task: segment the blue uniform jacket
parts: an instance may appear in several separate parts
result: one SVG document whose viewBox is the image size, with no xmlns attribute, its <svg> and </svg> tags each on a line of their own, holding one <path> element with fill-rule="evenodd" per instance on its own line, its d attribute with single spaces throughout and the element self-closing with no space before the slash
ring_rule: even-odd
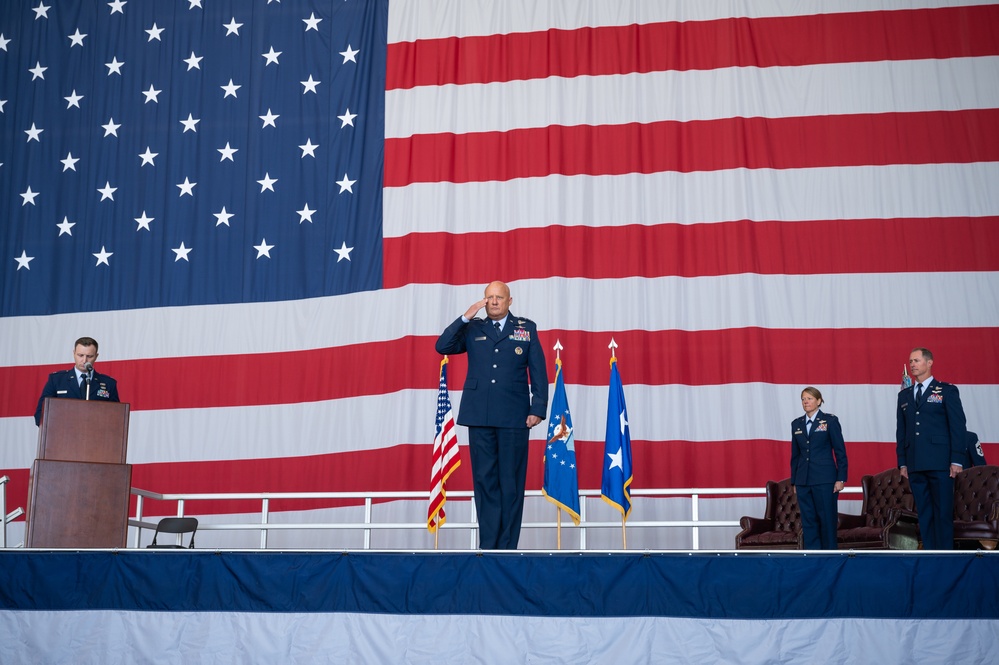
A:
<svg viewBox="0 0 999 665">
<path fill-rule="evenodd" d="M 806 416 L 803 415 L 791 422 L 791 484 L 804 486 L 823 484 L 832 484 L 838 481 L 847 482 L 848 466 L 845 444 L 839 420 L 836 416 L 817 409 L 810 435 L 806 435 Z"/>
<path fill-rule="evenodd" d="M 898 466 L 907 466 L 909 471 L 946 471 L 952 463 L 963 464 L 966 458 L 966 421 L 957 386 L 934 380 L 925 390 L 921 404 L 916 405 L 912 386 L 899 391 L 897 407 L 896 448 Z"/>
<path fill-rule="evenodd" d="M 969 468 L 973 466 L 982 466 L 987 464 L 981 444 L 977 433 L 969 431 L 966 434 L 966 448 L 964 468 Z"/>
<path fill-rule="evenodd" d="M 37 404 L 35 415 L 36 425 L 40 425 L 45 397 L 84 399 L 85 395 L 81 391 L 74 369 L 65 370 L 58 371 L 50 374 Z M 94 371 L 90 387 L 89 400 L 97 400 L 119 402 L 116 380 L 109 376 Z"/>
<path fill-rule="evenodd" d="M 459 316 L 441 335 L 434 346 L 439 354 L 468 354 L 468 370 L 462 393 L 457 421 L 462 426 L 473 426 L 515 428 L 526 428 L 527 415 L 534 415 L 544 420 L 547 414 L 548 386 L 546 362 L 534 322 L 509 313 L 502 334 L 497 335 L 490 320 L 475 318 L 465 324 Z"/>
</svg>

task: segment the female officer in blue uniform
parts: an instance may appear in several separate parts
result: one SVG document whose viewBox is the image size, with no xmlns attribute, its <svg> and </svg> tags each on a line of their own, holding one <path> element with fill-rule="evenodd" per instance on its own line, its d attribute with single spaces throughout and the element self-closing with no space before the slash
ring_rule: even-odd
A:
<svg viewBox="0 0 999 665">
<path fill-rule="evenodd" d="M 837 546 L 837 520 L 838 494 L 846 484 L 848 467 L 844 439 L 838 418 L 819 409 L 823 401 L 819 390 L 810 386 L 801 391 L 801 404 L 806 414 L 791 422 L 791 482 L 795 489 L 800 509 L 804 544 L 805 549 L 835 550 Z"/>
</svg>

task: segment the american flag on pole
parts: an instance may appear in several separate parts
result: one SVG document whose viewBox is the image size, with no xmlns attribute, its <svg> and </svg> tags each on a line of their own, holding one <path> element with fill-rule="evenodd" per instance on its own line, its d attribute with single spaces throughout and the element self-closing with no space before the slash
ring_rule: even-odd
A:
<svg viewBox="0 0 999 665">
<path fill-rule="evenodd" d="M 446 356 L 441 362 L 437 406 L 430 492 L 427 523 L 428 530 L 433 533 L 446 522 L 445 504 L 447 499 L 446 494 L 446 482 L 451 475 L 461 464 L 460 453 L 447 382 L 447 366 L 448 360 Z"/>
<path fill-rule="evenodd" d="M 129 444 L 134 486 L 161 492 L 426 490 L 426 415 L 438 392 L 427 374 L 436 335 L 497 277 L 512 285 L 514 313 L 538 320 L 541 337 L 579 351 L 572 375 L 580 487 L 599 486 L 606 399 L 605 343 L 609 331 L 630 352 L 628 396 L 643 487 L 756 487 L 787 474 L 786 423 L 800 412 L 800 388 L 818 385 L 851 431 L 850 458 L 859 476 L 894 466 L 894 372 L 915 345 L 935 352 L 935 374 L 960 386 L 970 425 L 986 443 L 999 440 L 989 413 L 999 397 L 995 371 L 979 359 L 999 356 L 999 6 L 994 2 L 853 0 L 656 2 L 576 0 L 4 0 L 0 5 L 0 268 L 0 470 L 11 477 L 9 504 L 24 505 L 37 434 L 31 415 L 47 373 L 70 365 L 73 338 L 90 334 L 102 343 L 98 369 L 115 377 L 132 411 Z M 340 546 L 339 534 L 280 532 L 275 546 Z M 354 507 L 311 501 L 271 503 L 296 518 Z M 198 516 L 256 511 L 249 501 L 189 504 Z M 540 488 L 543 429 L 533 438 L 527 487 Z M 463 386 L 467 361 L 455 357 L 450 378 Z M 466 467 L 451 477 L 454 488 L 471 489 Z M 425 504 L 412 501 L 412 521 L 422 522 Z"/>
</svg>

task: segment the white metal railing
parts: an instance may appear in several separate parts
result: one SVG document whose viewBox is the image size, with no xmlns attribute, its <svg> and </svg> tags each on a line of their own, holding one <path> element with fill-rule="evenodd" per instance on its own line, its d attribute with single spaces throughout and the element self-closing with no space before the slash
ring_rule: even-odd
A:
<svg viewBox="0 0 999 665">
<path fill-rule="evenodd" d="M 427 529 L 425 519 L 413 522 L 372 522 L 372 506 L 377 501 L 408 500 L 428 500 L 428 493 L 413 491 L 387 492 L 320 492 L 163 494 L 133 487 L 131 493 L 137 497 L 136 514 L 127 523 L 136 528 L 132 547 L 140 547 L 142 529 L 156 529 L 156 522 L 146 521 L 143 516 L 145 500 L 177 501 L 177 516 L 185 516 L 186 501 L 221 500 L 257 500 L 261 505 L 258 522 L 211 523 L 199 524 L 199 530 L 260 530 L 260 549 L 267 549 L 268 532 L 279 530 L 363 530 L 363 549 L 370 549 L 371 532 L 377 530 L 404 530 Z M 631 489 L 631 498 L 683 497 L 691 499 L 689 520 L 636 520 L 633 513 L 627 523 L 627 529 L 656 528 L 683 528 L 691 530 L 692 549 L 699 550 L 701 528 L 740 527 L 739 520 L 701 520 L 699 501 L 706 497 L 765 496 L 765 487 L 742 488 Z M 270 501 L 292 499 L 318 499 L 363 501 L 363 517 L 361 522 L 270 523 Z M 600 490 L 580 490 L 580 525 L 571 527 L 579 532 L 579 549 L 586 550 L 586 529 L 622 527 L 621 521 L 592 521 L 588 519 L 586 499 L 600 497 Z M 477 526 L 474 503 L 469 500 L 471 515 L 469 522 L 448 521 L 440 528 L 447 531 L 465 529 L 469 531 L 469 550 L 476 549 Z M 555 529 L 560 526 L 553 520 L 540 522 L 523 522 L 522 529 Z M 470 499 L 474 493 L 470 491 L 449 491 L 448 499 Z M 842 494 L 862 494 L 861 487 L 844 488 Z M 527 490 L 525 497 L 542 497 L 541 490 Z"/>
<path fill-rule="evenodd" d="M 6 489 L 7 484 L 9 481 L 9 477 L 5 475 L 0 478 L 0 517 L 2 517 L 0 528 L 0 548 L 7 548 L 7 524 L 23 514 L 24 512 L 23 508 L 19 507 L 7 514 Z"/>
</svg>

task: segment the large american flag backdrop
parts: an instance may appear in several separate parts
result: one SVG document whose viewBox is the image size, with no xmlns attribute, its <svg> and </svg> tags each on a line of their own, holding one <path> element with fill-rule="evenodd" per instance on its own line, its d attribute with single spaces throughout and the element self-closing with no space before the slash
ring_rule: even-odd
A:
<svg viewBox="0 0 999 665">
<path fill-rule="evenodd" d="M 923 345 L 936 352 L 935 376 L 959 385 L 971 428 L 994 443 L 999 339 L 999 6 L 993 3 L 929 1 L 594 2 L 521 0 L 5 0 L 0 9 L 0 315 L 0 470 L 11 477 L 8 506 L 23 505 L 37 436 L 32 414 L 47 373 L 70 366 L 73 339 L 90 334 L 102 343 L 98 369 L 115 377 L 132 411 L 129 447 L 134 486 L 164 492 L 427 490 L 429 483 L 439 361 L 433 339 L 496 278 L 511 284 L 514 314 L 536 319 L 551 365 L 557 339 L 570 372 L 580 488 L 600 487 L 611 337 L 628 394 L 635 490 L 660 487 L 757 487 L 788 474 L 789 421 L 800 413 L 799 391 L 815 384 L 845 425 L 851 481 L 894 465 L 894 398 L 910 348 Z M 314 520 L 357 508 L 317 501 L 284 501 L 270 509 Z M 191 502 L 186 512 L 203 516 L 253 512 L 259 503 Z M 541 488 L 543 426 L 534 431 L 528 488 Z M 453 397 L 458 404 L 467 364 L 461 356 L 451 361 Z M 449 490 L 471 488 L 465 465 L 449 480 Z M 337 533 L 284 542 L 335 545 Z M 669 533 L 650 534 L 645 546 L 671 547 Z M 177 506 L 162 504 L 146 510 L 169 515 Z"/>
</svg>

